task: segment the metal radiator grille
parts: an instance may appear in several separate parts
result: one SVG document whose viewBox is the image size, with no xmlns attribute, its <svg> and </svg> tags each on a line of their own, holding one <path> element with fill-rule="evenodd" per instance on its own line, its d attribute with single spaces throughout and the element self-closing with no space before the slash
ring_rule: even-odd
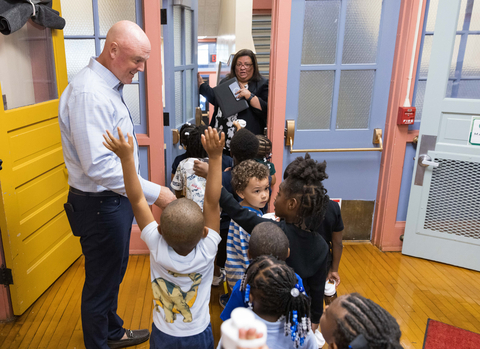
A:
<svg viewBox="0 0 480 349">
<path fill-rule="evenodd" d="M 469 238 L 480 239 L 480 163 L 447 159 L 436 158 L 435 162 L 439 163 L 439 167 L 433 169 L 432 179 L 428 198 L 424 228 L 445 233 L 452 234 Z"/>
</svg>

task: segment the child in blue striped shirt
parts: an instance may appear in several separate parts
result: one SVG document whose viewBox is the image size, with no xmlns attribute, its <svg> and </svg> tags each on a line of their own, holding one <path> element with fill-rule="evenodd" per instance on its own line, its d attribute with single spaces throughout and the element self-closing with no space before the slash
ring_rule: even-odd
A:
<svg viewBox="0 0 480 349">
<path fill-rule="evenodd" d="M 240 204 L 245 207 L 254 212 L 259 216 L 262 216 L 261 208 L 265 206 L 269 198 L 269 171 L 266 166 L 253 160 L 245 160 L 233 168 L 232 173 L 232 186 L 236 193 L 242 200 Z M 227 238 L 227 259 L 225 265 L 227 280 L 230 289 L 233 289 L 237 281 L 241 279 L 249 265 L 248 250 L 250 234 L 246 232 L 233 220 L 231 220 Z"/>
</svg>

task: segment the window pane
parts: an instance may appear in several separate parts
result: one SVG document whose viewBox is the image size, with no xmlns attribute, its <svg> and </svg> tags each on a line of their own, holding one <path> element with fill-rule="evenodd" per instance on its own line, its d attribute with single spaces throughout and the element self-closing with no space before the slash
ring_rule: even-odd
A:
<svg viewBox="0 0 480 349">
<path fill-rule="evenodd" d="M 430 0 L 429 2 L 428 15 L 426 30 L 428 32 L 433 32 L 435 28 L 436 16 L 437 16 L 438 6 L 439 0 Z M 462 0 L 460 8 L 459 18 L 457 26 L 457 30 L 462 30 L 465 16 L 465 11 L 467 3 L 467 0 Z"/>
<path fill-rule="evenodd" d="M 302 71 L 300 74 L 300 86 L 298 106 L 298 129 L 330 129 L 331 110 L 334 81 L 334 71 Z"/>
<path fill-rule="evenodd" d="M 193 60 L 192 55 L 193 54 L 192 50 L 193 44 L 192 45 L 193 27 L 193 14 L 192 16 L 193 11 L 186 9 L 185 12 L 185 44 L 186 64 L 192 64 Z"/>
<path fill-rule="evenodd" d="M 176 126 L 178 126 L 184 123 L 183 118 L 183 86 L 182 71 L 178 71 L 174 73 L 175 79 L 175 120 Z"/>
<path fill-rule="evenodd" d="M 125 103 L 126 103 L 131 114 L 132 119 L 134 124 L 137 125 L 141 124 L 140 112 L 139 95 L 139 84 L 125 84 L 123 90 L 123 94 Z"/>
<path fill-rule="evenodd" d="M 70 39 L 65 39 L 65 48 L 67 68 L 68 79 L 69 83 L 75 75 L 82 69 L 87 66 L 91 57 L 95 55 L 95 44 L 94 39 L 84 39 L 80 40 Z"/>
<path fill-rule="evenodd" d="M 67 21 L 65 27 L 63 30 L 65 36 L 72 35 L 94 35 L 93 17 L 92 2 L 91 0 L 77 0 L 73 1 L 69 0 L 61 0 L 62 17 Z"/>
<path fill-rule="evenodd" d="M 424 38 L 423 45 L 422 54 L 419 73 L 419 78 L 423 78 L 423 79 L 427 78 L 429 65 L 431 54 L 433 39 L 433 35 L 425 35 Z"/>
<path fill-rule="evenodd" d="M 375 77 L 375 70 L 363 70 L 361 71 L 342 71 L 341 73 L 336 128 L 339 129 L 357 129 L 368 128 L 373 90 Z"/>
<path fill-rule="evenodd" d="M 305 11 L 303 35 L 302 56 L 302 64 L 334 64 L 336 55 L 337 32 L 340 13 L 340 7 L 341 1 L 336 0 L 332 1 L 305 1 Z"/>
<path fill-rule="evenodd" d="M 420 66 L 419 78 L 423 79 L 427 78 L 430 58 L 434 35 L 426 35 L 424 38 L 423 48 L 422 52 L 422 56 Z M 454 78 L 455 74 L 456 65 L 456 61 L 458 56 L 460 41 L 460 35 L 457 35 L 455 39 L 453 56 L 452 57 L 452 62 L 450 70 L 450 78 Z"/>
<path fill-rule="evenodd" d="M 186 73 L 186 119 L 189 120 L 189 119 L 194 117 L 193 110 L 193 97 L 192 88 L 193 90 L 192 78 L 193 70 L 187 70 Z"/>
<path fill-rule="evenodd" d="M 51 34 L 51 30 L 31 24 L 29 20 L 21 29 L 9 35 L 0 35 L 0 83 L 2 90 L 2 94 L 5 102 L 4 109 L 11 109 L 42 102 L 58 98 L 57 93 L 55 70 L 55 64 Z"/>
<path fill-rule="evenodd" d="M 461 77 L 476 77 L 480 78 L 480 59 L 479 61 L 480 53 L 480 35 L 469 35 L 467 39 L 467 43 L 465 51 L 465 55 L 462 68 Z"/>
<path fill-rule="evenodd" d="M 174 66 L 178 66 L 182 64 L 182 33 L 181 29 L 182 23 L 182 14 L 181 7 L 177 6 L 173 6 L 174 34 Z"/>
<path fill-rule="evenodd" d="M 428 11 L 428 15 L 426 27 L 426 31 L 429 32 L 433 32 L 434 30 L 436 19 L 438 8 L 438 1 L 440 0 L 430 0 L 429 2 Z"/>
<path fill-rule="evenodd" d="M 475 31 L 479 31 L 480 29 L 480 1 L 476 1 L 475 3 L 474 1 L 473 8 L 470 23 L 470 30 Z"/>
<path fill-rule="evenodd" d="M 427 81 L 423 80 L 422 81 L 418 81 L 417 84 L 415 92 L 415 101 L 413 106 L 417 107 L 416 108 L 415 121 L 421 121 L 421 118 L 423 110 L 424 99 L 425 95 L 426 82 Z"/>
<path fill-rule="evenodd" d="M 100 35 L 106 35 L 111 26 L 117 22 L 121 20 L 129 20 L 136 23 L 135 0 L 98 0 L 99 20 L 100 31 Z"/>
<path fill-rule="evenodd" d="M 345 33 L 342 63 L 345 64 L 370 63 L 375 63 L 376 59 L 380 21 L 382 9 L 382 0 L 352 0 L 348 2 L 346 23 L 345 28 Z"/>
<path fill-rule="evenodd" d="M 462 80 L 459 82 L 458 93 L 457 98 L 474 99 L 480 99 L 480 80 Z"/>
</svg>

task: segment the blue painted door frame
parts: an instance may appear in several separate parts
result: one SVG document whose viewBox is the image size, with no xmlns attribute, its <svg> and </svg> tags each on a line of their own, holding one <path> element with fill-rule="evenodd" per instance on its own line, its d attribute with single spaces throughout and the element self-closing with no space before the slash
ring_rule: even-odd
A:
<svg viewBox="0 0 480 349">
<path fill-rule="evenodd" d="M 182 64 L 175 66 L 174 48 L 174 15 L 173 11 L 174 4 L 174 0 L 163 0 L 163 8 L 167 10 L 167 24 L 162 26 L 163 31 L 164 49 L 164 72 L 165 94 L 165 102 L 164 113 L 168 113 L 168 126 L 164 126 L 166 185 L 169 186 L 171 181 L 171 169 L 174 158 L 185 151 L 179 148 L 179 144 L 173 145 L 172 129 L 180 129 L 181 124 L 186 122 L 195 123 L 195 109 L 198 105 L 197 68 L 197 53 L 198 45 L 197 41 L 198 13 L 198 0 L 192 0 L 189 7 L 183 8 L 187 10 L 192 10 L 192 34 L 191 47 L 192 57 L 191 64 L 186 64 L 185 51 L 187 50 L 182 50 Z M 183 114 L 181 123 L 177 123 L 175 115 L 175 72 L 182 72 L 182 84 L 183 88 L 182 93 L 184 97 L 182 105 Z M 190 95 L 192 99 L 192 113 L 187 115 L 186 110 L 186 104 L 187 88 L 190 88 Z M 182 46 L 185 46 L 185 14 L 182 12 L 183 23 L 181 27 L 182 32 L 181 37 Z M 192 80 L 190 86 L 187 86 L 186 71 L 193 70 Z"/>
</svg>

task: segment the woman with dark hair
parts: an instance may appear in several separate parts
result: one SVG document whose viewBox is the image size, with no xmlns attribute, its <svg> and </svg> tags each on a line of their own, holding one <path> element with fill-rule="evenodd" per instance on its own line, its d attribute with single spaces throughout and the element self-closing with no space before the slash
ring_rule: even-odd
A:
<svg viewBox="0 0 480 349">
<path fill-rule="evenodd" d="M 235 54 L 231 66 L 231 70 L 227 77 L 220 81 L 220 84 L 236 76 L 241 89 L 237 93 L 238 98 L 245 98 L 250 107 L 234 115 L 223 115 L 221 110 L 216 102 L 214 92 L 212 88 L 204 82 L 200 75 L 198 74 L 199 93 L 205 97 L 215 108 L 210 125 L 220 131 L 225 132 L 226 136 L 225 153 L 230 156 L 230 142 L 236 129 L 233 123 L 238 119 L 242 119 L 246 121 L 246 128 L 255 134 L 263 134 L 267 121 L 268 81 L 268 80 L 262 77 L 259 71 L 257 60 L 255 55 L 250 49 L 242 49 Z"/>
</svg>

